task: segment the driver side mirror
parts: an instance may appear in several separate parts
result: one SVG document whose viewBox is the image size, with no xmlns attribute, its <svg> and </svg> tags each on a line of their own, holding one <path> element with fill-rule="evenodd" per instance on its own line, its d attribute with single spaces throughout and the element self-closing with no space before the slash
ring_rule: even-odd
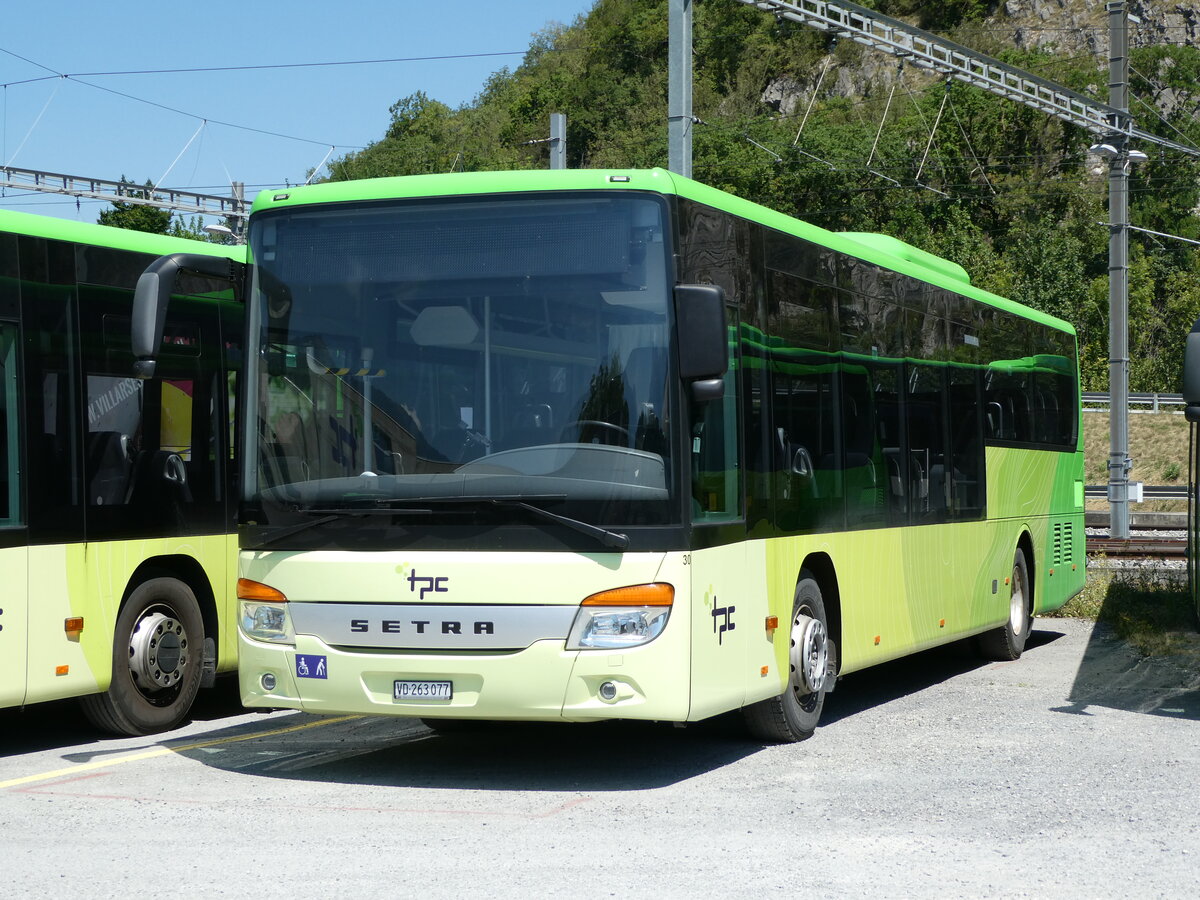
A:
<svg viewBox="0 0 1200 900">
<path fill-rule="evenodd" d="M 729 354 L 724 292 L 719 285 L 676 285 L 674 293 L 680 377 L 691 384 L 692 396 L 698 401 L 721 399 L 724 394 L 724 376 L 728 368 Z"/>
</svg>

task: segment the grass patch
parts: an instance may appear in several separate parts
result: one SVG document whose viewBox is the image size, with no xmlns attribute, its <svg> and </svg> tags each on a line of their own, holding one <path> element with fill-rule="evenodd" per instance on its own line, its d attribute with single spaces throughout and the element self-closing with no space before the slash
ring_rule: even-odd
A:
<svg viewBox="0 0 1200 900">
<path fill-rule="evenodd" d="M 1187 482 L 1189 428 L 1184 416 L 1168 412 L 1130 414 L 1129 419 L 1129 454 L 1133 461 L 1130 480 L 1152 485 L 1171 485 Z M 1084 412 L 1083 420 L 1086 484 L 1108 484 L 1107 466 L 1110 443 L 1108 412 Z M 1186 511 L 1186 501 L 1164 500 L 1150 500 L 1130 507 L 1135 511 Z M 1107 500 L 1092 499 L 1087 502 L 1088 509 L 1108 509 Z"/>
<path fill-rule="evenodd" d="M 1164 577 L 1162 573 L 1102 570 L 1090 570 L 1083 592 L 1050 616 L 1078 617 L 1095 620 L 1109 625 L 1119 637 L 1127 641 L 1144 655 L 1186 654 L 1200 657 L 1200 636 L 1197 632 L 1196 610 L 1186 588 L 1186 583 Z"/>
</svg>

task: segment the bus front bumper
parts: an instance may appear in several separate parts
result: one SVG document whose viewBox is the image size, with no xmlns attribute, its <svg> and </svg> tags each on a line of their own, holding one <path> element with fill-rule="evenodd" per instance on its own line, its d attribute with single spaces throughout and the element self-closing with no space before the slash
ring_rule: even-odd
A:
<svg viewBox="0 0 1200 900">
<path fill-rule="evenodd" d="M 689 713 L 688 668 L 666 633 L 644 646 L 619 650 L 565 650 L 563 641 L 539 640 L 524 650 L 501 653 L 406 653 L 394 651 L 353 651 L 331 646 L 310 635 L 297 635 L 295 646 L 265 644 L 239 635 L 239 676 L 242 701 L 246 707 L 287 708 L 322 714 L 394 715 L 411 717 L 582 722 L 616 718 L 686 721 Z M 450 699 L 397 699 L 397 684 L 450 682 Z"/>
</svg>

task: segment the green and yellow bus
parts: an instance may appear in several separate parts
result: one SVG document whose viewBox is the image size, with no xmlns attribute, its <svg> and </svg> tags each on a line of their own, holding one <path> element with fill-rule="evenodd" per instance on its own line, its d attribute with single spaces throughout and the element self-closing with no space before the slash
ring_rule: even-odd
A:
<svg viewBox="0 0 1200 900">
<path fill-rule="evenodd" d="M 450 174 L 315 185 L 260 195 L 250 215 L 247 356 L 240 458 L 240 685 L 247 706 L 420 717 L 435 727 L 456 719 L 588 721 L 618 718 L 689 722 L 740 708 L 758 738 L 789 742 L 810 736 L 838 676 L 932 646 L 970 637 L 989 658 L 1018 658 L 1037 613 L 1059 607 L 1084 585 L 1083 478 L 1075 336 L 1068 324 L 975 288 L 962 268 L 883 235 L 831 233 L 661 170 Z M 166 305 L 170 278 L 139 294 L 139 322 Z M 152 363 L 151 338 L 138 353 Z"/>
<path fill-rule="evenodd" d="M 245 247 L 228 247 L 0 210 L 0 708 L 78 696 L 90 721 L 112 733 L 141 734 L 168 729 L 184 719 L 201 683 L 236 666 L 236 637 L 230 395 L 243 331 L 241 297 L 234 294 L 231 270 L 245 260 Z M 162 255 L 182 252 L 221 262 L 228 268 L 223 279 L 182 275 L 167 320 L 158 323 L 162 341 L 156 378 L 134 378 L 130 342 L 133 289 L 148 264 Z"/>
</svg>

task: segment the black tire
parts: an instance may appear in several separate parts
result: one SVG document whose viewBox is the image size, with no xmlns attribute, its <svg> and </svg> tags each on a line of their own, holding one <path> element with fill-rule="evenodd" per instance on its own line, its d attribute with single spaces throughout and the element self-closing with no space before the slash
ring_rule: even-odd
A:
<svg viewBox="0 0 1200 900">
<path fill-rule="evenodd" d="M 787 686 L 781 695 L 744 707 L 743 712 L 747 730 L 756 738 L 771 743 L 788 743 L 802 741 L 812 736 L 818 723 L 830 681 L 831 660 L 836 659 L 834 646 L 828 635 L 827 619 L 819 584 L 808 570 L 802 570 L 795 590 L 792 619 L 789 628 L 791 639 L 789 654 L 790 674 Z M 809 678 L 819 682 L 816 691 L 811 688 Z M 797 650 L 803 663 L 797 667 Z"/>
<path fill-rule="evenodd" d="M 1015 552 L 1012 574 L 1009 581 L 1009 616 L 1003 625 L 978 636 L 977 641 L 980 654 L 987 659 L 995 661 L 1014 661 L 1022 655 L 1033 623 L 1033 588 L 1024 551 L 1019 547 Z"/>
<path fill-rule="evenodd" d="M 112 680 L 107 693 L 80 698 L 83 712 L 92 724 L 103 730 L 122 735 L 139 736 L 168 730 L 179 724 L 189 711 L 198 691 L 203 671 L 204 626 L 198 602 L 192 590 L 185 584 L 173 578 L 161 577 L 146 581 L 134 589 L 123 606 L 116 622 L 113 643 Z"/>
</svg>

